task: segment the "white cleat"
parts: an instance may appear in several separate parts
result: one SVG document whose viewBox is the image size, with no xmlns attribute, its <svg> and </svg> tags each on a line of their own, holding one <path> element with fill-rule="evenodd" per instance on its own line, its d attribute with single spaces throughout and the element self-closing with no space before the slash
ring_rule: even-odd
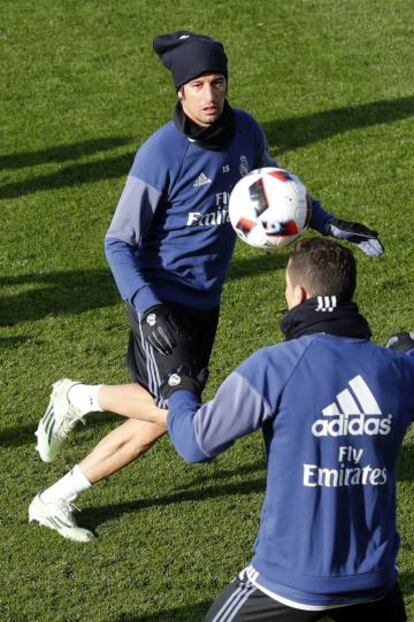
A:
<svg viewBox="0 0 414 622">
<path fill-rule="evenodd" d="M 73 516 L 73 512 L 78 509 L 71 502 L 65 499 L 60 499 L 53 503 L 46 503 L 41 499 L 40 492 L 32 501 L 29 507 L 29 522 L 36 522 L 44 526 L 56 530 L 62 537 L 78 542 L 89 542 L 95 538 L 94 534 L 90 531 L 78 526 Z"/>
<path fill-rule="evenodd" d="M 54 383 L 50 400 L 45 414 L 40 421 L 36 432 L 37 442 L 36 448 L 44 462 L 50 462 L 54 460 L 58 453 L 64 440 L 70 432 L 75 426 L 78 421 L 83 421 L 81 412 L 78 408 L 71 404 L 68 398 L 68 392 L 70 388 L 79 383 L 68 379 L 63 379 Z"/>
</svg>

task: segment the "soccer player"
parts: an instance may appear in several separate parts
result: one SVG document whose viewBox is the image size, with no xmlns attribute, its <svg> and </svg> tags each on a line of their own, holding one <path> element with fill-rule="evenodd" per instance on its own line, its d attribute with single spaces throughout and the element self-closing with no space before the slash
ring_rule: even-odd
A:
<svg viewBox="0 0 414 622">
<path fill-rule="evenodd" d="M 390 338 L 386 349 L 370 342 L 370 327 L 352 300 L 356 282 L 356 267 L 352 253 L 336 242 L 322 238 L 301 239 L 291 252 L 286 272 L 286 298 L 289 310 L 280 324 L 286 342 L 258 350 L 229 375 L 211 401 L 201 406 L 198 380 L 177 372 L 166 377 L 160 388 L 170 412 L 156 407 L 145 390 L 137 385 L 95 387 L 97 400 L 103 408 L 165 426 L 178 453 L 189 463 L 212 460 L 244 435 L 262 429 L 265 441 L 268 471 L 263 509 L 252 561 L 217 598 L 206 616 L 206 622 L 224 622 L 250 620 L 293 622 L 315 622 L 328 616 L 336 622 L 373 619 L 379 622 L 403 622 L 408 618 L 397 582 L 396 559 L 400 543 L 396 527 L 396 485 L 398 456 L 404 435 L 414 418 L 414 333 L 400 333 Z M 122 400 L 122 412 L 116 410 Z"/>
<path fill-rule="evenodd" d="M 299 240 L 291 253 L 286 272 L 286 298 L 289 310 L 281 324 L 286 342 L 256 351 L 224 381 L 213 400 L 201 406 L 197 379 L 178 374 L 182 384 L 165 379 L 161 389 L 170 412 L 156 408 L 136 384 L 124 393 L 124 412 L 168 427 L 170 437 L 179 454 L 189 463 L 210 460 L 230 447 L 238 437 L 262 429 L 267 451 L 267 479 L 264 503 L 252 561 L 218 597 L 205 617 L 206 622 L 224 622 L 250 620 L 293 622 L 315 622 L 328 616 L 335 621 L 374 620 L 381 622 L 404 622 L 407 618 L 397 579 L 396 559 L 400 542 L 396 527 L 396 485 L 398 457 L 404 435 L 414 418 L 414 333 L 400 333 L 390 338 L 386 349 L 370 342 L 370 327 L 352 300 L 356 282 L 356 267 L 352 253 L 336 242 L 321 238 Z M 103 386 L 97 389 L 98 397 L 107 410 L 117 405 L 124 387 Z"/>
<path fill-rule="evenodd" d="M 206 36 L 184 31 L 157 37 L 152 45 L 165 66 L 171 71 L 178 98 L 172 120 L 153 134 L 138 151 L 105 240 L 106 255 L 122 298 L 126 301 L 131 329 L 127 357 L 129 371 L 133 381 L 148 389 L 157 405 L 165 408 L 166 404 L 160 392 L 160 381 L 168 371 L 183 365 L 194 375 L 207 369 L 218 321 L 220 297 L 235 242 L 235 234 L 229 221 L 227 206 L 230 192 L 239 179 L 253 169 L 277 164 L 269 155 L 264 134 L 257 122 L 244 111 L 231 107 L 227 100 L 228 75 L 226 55 L 222 44 Z M 107 435 L 85 459 L 60 480 L 35 498 L 30 509 L 30 517 L 55 528 L 66 537 L 85 542 L 93 537 L 92 533 L 77 528 L 72 515 L 71 503 L 80 492 L 116 472 L 146 452 L 166 432 L 164 427 L 153 423 L 129 420 Z M 99 410 L 95 392 L 65 379 L 55 384 L 47 411 L 37 430 L 39 454 L 44 461 L 52 461 L 56 456 L 64 439 L 79 418 L 91 410 Z M 323 234 L 345 239 L 357 245 L 368 255 L 380 255 L 383 250 L 377 234 L 363 225 L 338 219 L 324 211 L 318 201 L 313 200 L 310 227 Z"/>
</svg>

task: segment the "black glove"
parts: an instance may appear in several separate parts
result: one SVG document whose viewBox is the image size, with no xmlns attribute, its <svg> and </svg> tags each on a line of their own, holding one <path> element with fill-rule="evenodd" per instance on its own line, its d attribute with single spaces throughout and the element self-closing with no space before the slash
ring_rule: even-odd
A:
<svg viewBox="0 0 414 622">
<path fill-rule="evenodd" d="M 380 256 L 384 251 L 383 245 L 379 239 L 377 232 L 368 228 L 362 224 L 339 219 L 336 218 L 327 225 L 327 234 L 340 239 L 343 239 L 356 245 L 366 254 L 372 256 Z"/>
<path fill-rule="evenodd" d="M 171 371 L 163 381 L 160 386 L 160 395 L 164 400 L 168 400 L 175 391 L 180 390 L 190 391 L 200 398 L 200 397 L 208 378 L 208 369 L 204 368 L 196 375 L 192 374 L 191 370 L 187 366 L 183 365 L 178 368 Z"/>
<path fill-rule="evenodd" d="M 176 347 L 179 341 L 184 338 L 189 338 L 185 331 L 174 318 L 167 306 L 163 304 L 159 304 L 152 307 L 146 311 L 141 320 L 141 325 L 144 338 L 155 350 L 164 355 L 170 355 Z"/>
<path fill-rule="evenodd" d="M 389 338 L 387 342 L 386 347 L 390 349 L 402 352 L 406 352 L 414 350 L 414 332 L 401 332 L 393 335 Z"/>
</svg>

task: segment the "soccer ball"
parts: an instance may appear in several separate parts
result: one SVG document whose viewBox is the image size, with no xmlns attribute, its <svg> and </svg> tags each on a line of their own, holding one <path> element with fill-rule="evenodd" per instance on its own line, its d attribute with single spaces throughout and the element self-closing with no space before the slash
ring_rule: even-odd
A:
<svg viewBox="0 0 414 622">
<path fill-rule="evenodd" d="M 261 248 L 276 247 L 280 248 L 292 243 L 301 235 L 308 225 L 311 214 L 311 201 L 305 187 L 298 177 L 286 170 L 272 167 L 267 167 L 254 170 L 239 180 L 232 191 L 229 202 L 229 217 L 232 225 L 237 234 L 243 241 L 252 246 Z"/>
</svg>

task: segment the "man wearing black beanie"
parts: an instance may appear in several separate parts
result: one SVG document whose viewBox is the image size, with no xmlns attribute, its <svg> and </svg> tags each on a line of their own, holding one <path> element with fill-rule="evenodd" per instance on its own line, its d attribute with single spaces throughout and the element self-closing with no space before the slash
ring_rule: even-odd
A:
<svg viewBox="0 0 414 622">
<path fill-rule="evenodd" d="M 231 191 L 240 178 L 254 169 L 278 164 L 268 154 L 266 139 L 258 123 L 245 111 L 231 107 L 227 100 L 228 71 L 226 54 L 221 43 L 205 35 L 183 31 L 157 37 L 153 43 L 154 50 L 171 73 L 178 98 L 171 121 L 156 131 L 138 150 L 105 240 L 105 252 L 121 296 L 127 303 L 130 331 L 127 360 L 132 383 L 119 388 L 119 403 L 114 411 L 129 416 L 123 408 L 123 395 L 131 396 L 140 385 L 148 389 L 156 405 L 166 408 L 167 381 L 201 392 L 207 379 L 207 369 L 217 327 L 221 292 L 227 273 L 236 238 L 228 217 L 228 202 Z M 77 526 L 72 513 L 72 502 L 80 492 L 114 473 L 145 453 L 166 431 L 164 425 L 129 419 L 105 437 L 85 459 L 56 483 L 35 497 L 30 507 L 30 519 L 57 530 L 64 537 L 84 542 L 94 538 L 92 533 Z M 100 387 L 78 383 L 65 379 L 55 383 L 48 408 L 37 429 L 37 448 L 43 460 L 49 462 L 56 457 L 66 436 L 87 413 L 103 409 L 98 396 Z M 383 251 L 376 233 L 359 224 L 338 220 L 323 210 L 318 201 L 314 200 L 310 227 L 323 234 L 346 239 L 358 245 L 367 254 L 379 254 Z"/>
<path fill-rule="evenodd" d="M 191 140 L 197 141 L 199 146 L 212 150 L 218 150 L 226 146 L 232 138 L 235 130 L 235 114 L 226 99 L 228 82 L 227 57 L 222 44 L 209 37 L 184 31 L 157 37 L 153 43 L 154 51 L 159 55 L 165 67 L 171 71 L 175 88 L 178 95 L 178 101 L 174 113 L 174 124 Z M 206 91 L 211 90 L 206 97 Z"/>
</svg>

